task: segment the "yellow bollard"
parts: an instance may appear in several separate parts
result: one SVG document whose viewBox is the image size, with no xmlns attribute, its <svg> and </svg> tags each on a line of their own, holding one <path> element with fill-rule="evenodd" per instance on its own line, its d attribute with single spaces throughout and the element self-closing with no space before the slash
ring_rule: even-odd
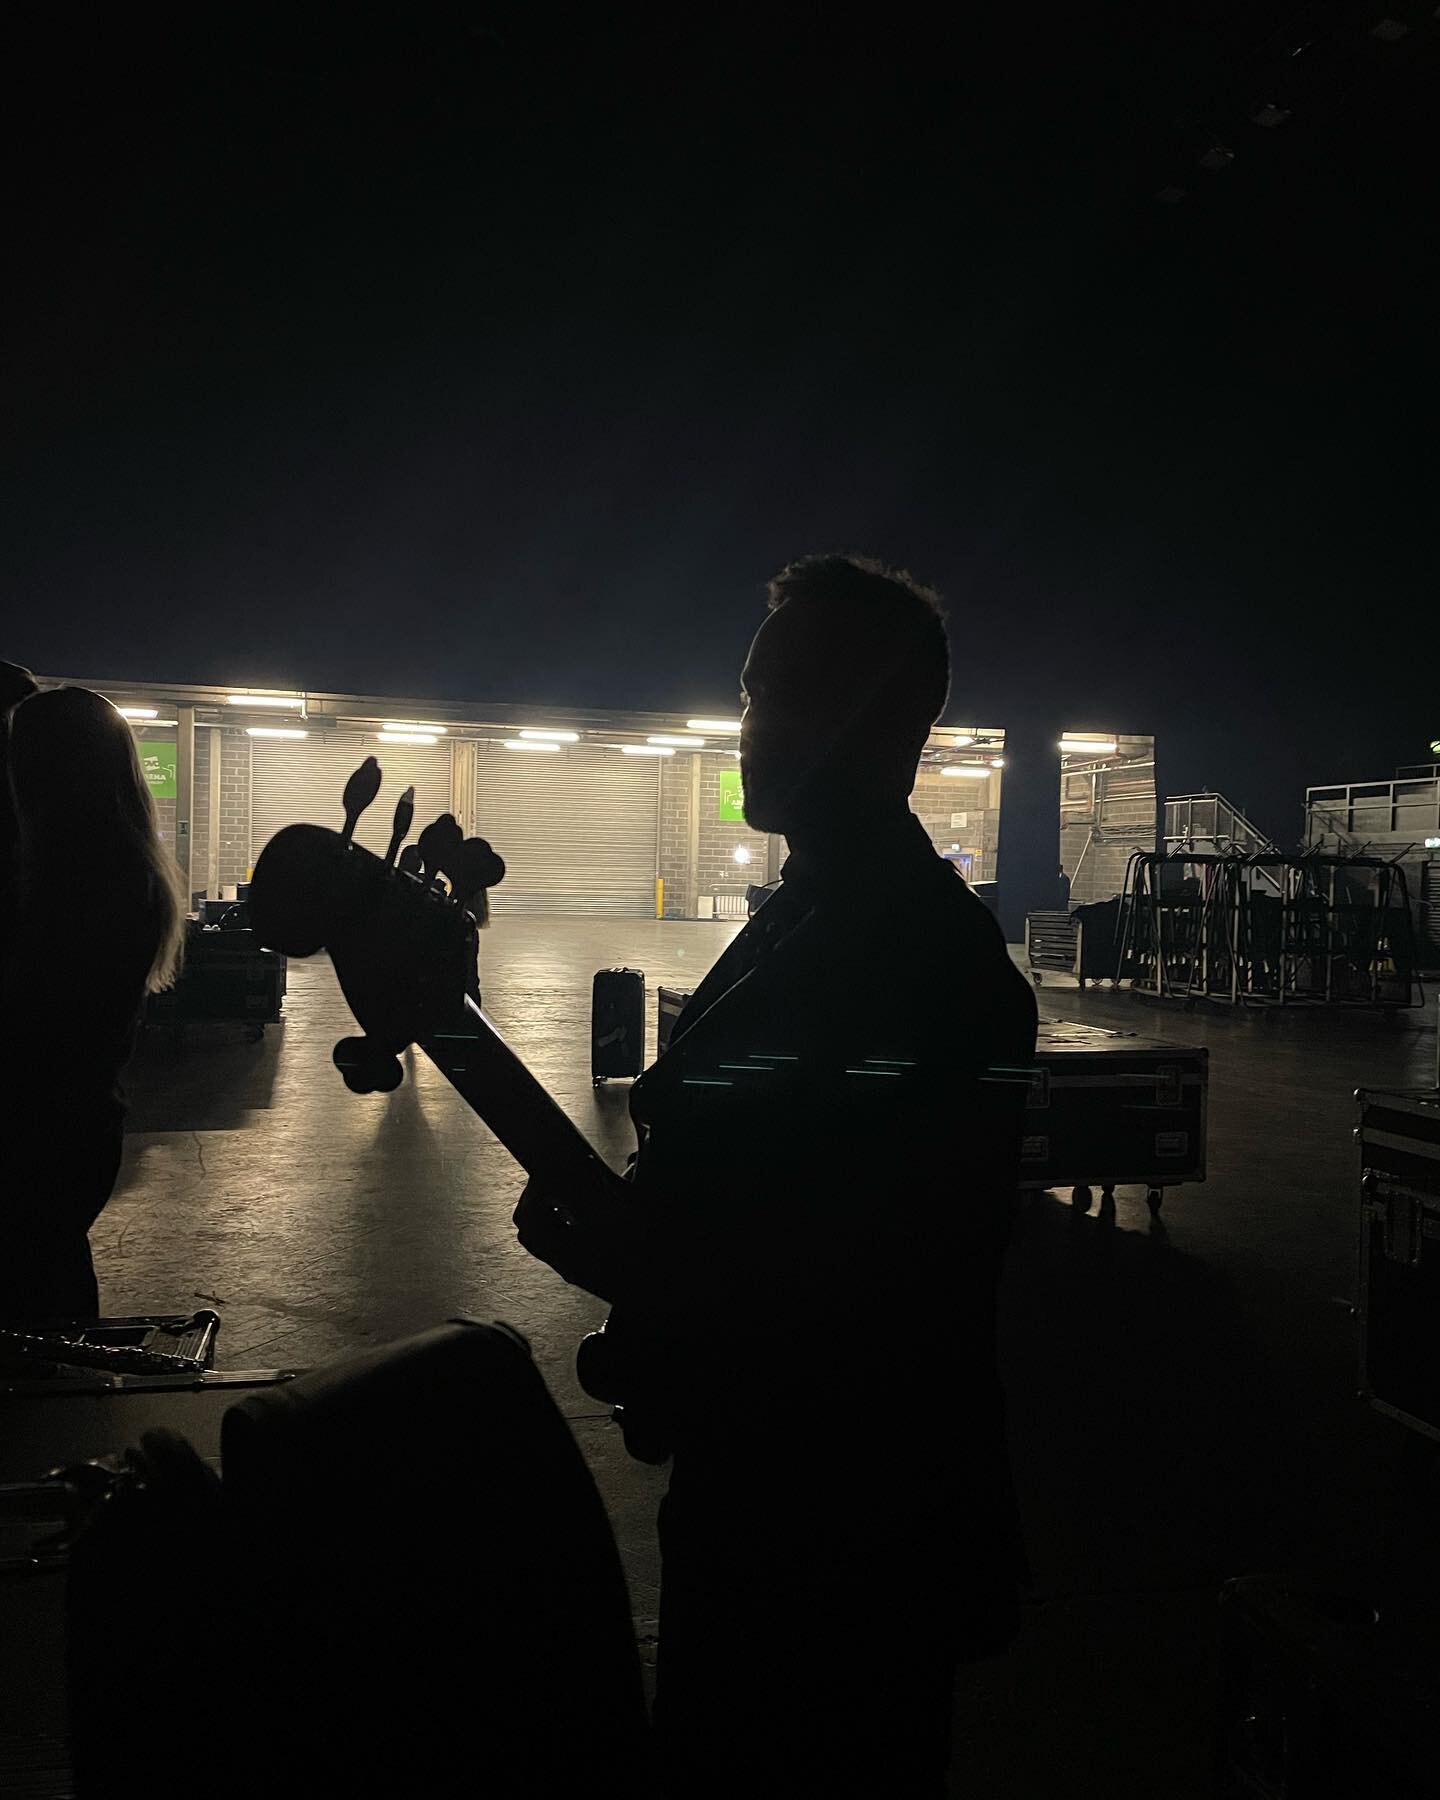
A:
<svg viewBox="0 0 1440 1800">
<path fill-rule="evenodd" d="M 657 919 L 664 920 L 664 882 L 662 877 L 657 875 L 655 885 L 655 901 L 656 911 L 655 915 Z"/>
</svg>

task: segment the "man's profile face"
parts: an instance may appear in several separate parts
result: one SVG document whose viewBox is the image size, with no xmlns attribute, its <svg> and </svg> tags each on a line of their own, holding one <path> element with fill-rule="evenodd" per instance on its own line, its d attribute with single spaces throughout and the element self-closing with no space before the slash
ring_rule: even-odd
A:
<svg viewBox="0 0 1440 1800">
<path fill-rule="evenodd" d="M 807 614 L 782 608 L 768 615 L 753 640 L 741 677 L 744 706 L 740 739 L 745 818 L 754 829 L 785 834 L 805 811 L 808 796 L 836 738 L 840 698 L 846 687 L 834 646 L 820 643 Z"/>
</svg>

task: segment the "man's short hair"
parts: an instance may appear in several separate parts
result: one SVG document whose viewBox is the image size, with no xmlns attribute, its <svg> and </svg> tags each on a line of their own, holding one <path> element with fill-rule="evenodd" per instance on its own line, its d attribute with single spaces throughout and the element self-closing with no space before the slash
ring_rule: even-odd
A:
<svg viewBox="0 0 1440 1800">
<path fill-rule="evenodd" d="M 828 628 L 853 638 L 858 664 L 873 684 L 873 709 L 928 727 L 941 715 L 947 703 L 950 679 L 949 645 L 940 597 L 936 591 L 904 571 L 894 570 L 869 557 L 836 554 L 811 556 L 791 563 L 768 583 L 769 609 L 800 608 L 822 615 Z"/>
</svg>

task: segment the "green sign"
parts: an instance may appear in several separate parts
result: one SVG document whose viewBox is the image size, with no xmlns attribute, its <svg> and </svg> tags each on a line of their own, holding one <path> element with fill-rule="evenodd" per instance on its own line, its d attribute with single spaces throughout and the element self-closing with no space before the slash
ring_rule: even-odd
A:
<svg viewBox="0 0 1440 1800">
<path fill-rule="evenodd" d="M 137 747 L 146 782 L 152 797 L 156 799 L 173 799 L 177 797 L 176 769 L 176 743 L 140 741 Z"/>
<path fill-rule="evenodd" d="M 718 821 L 744 823 L 742 775 L 740 769 L 723 769 L 718 772 Z"/>
</svg>

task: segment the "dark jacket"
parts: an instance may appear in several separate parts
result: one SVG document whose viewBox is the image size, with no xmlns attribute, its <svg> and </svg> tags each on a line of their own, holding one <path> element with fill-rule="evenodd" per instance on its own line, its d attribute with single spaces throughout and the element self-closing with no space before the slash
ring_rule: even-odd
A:
<svg viewBox="0 0 1440 1800">
<path fill-rule="evenodd" d="M 886 876 L 862 911 L 849 882 L 792 855 L 781 887 L 719 959 L 681 1015 L 667 1053 L 636 1083 L 631 1106 L 641 1145 L 632 1178 L 650 1239 L 644 1270 L 608 1326 L 647 1373 L 630 1409 L 635 1425 L 652 1406 L 679 1457 L 729 1456 L 742 1443 L 753 1453 L 821 1463 L 844 1423 L 871 1413 L 959 1480 L 994 1526 L 1009 1504 L 994 1337 L 995 1292 L 1014 1199 L 1027 1069 L 1033 1057 L 1036 1017 L 1031 988 L 1011 962 L 997 923 L 911 818 L 878 846 Z"/>
</svg>

